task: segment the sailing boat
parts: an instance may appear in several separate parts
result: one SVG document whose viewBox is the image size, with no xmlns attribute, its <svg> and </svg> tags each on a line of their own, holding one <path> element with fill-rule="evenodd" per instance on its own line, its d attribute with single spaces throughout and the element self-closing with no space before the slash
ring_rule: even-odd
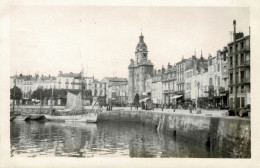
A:
<svg viewBox="0 0 260 168">
<path fill-rule="evenodd" d="M 40 107 L 39 114 L 33 115 L 28 115 L 25 119 L 25 121 L 35 120 L 39 121 L 40 120 L 44 120 L 45 118 L 45 116 L 41 114 L 42 110 L 42 105 L 43 107 L 42 102 L 41 100 L 40 105 Z M 41 95 L 41 99 L 42 101 L 42 97 Z M 42 96 L 42 91 L 41 94 Z"/>
<path fill-rule="evenodd" d="M 51 121 L 57 121 L 76 122 L 90 122 L 94 123 L 97 122 L 98 114 L 98 109 L 94 110 L 95 105 L 98 100 L 98 98 L 92 107 L 91 111 L 87 113 L 86 114 L 84 109 L 83 102 L 83 85 L 84 87 L 83 80 L 83 75 L 81 80 L 82 86 L 82 91 L 80 92 L 76 95 L 67 91 L 67 101 L 66 108 L 62 110 L 55 110 L 51 109 L 50 114 L 51 115 L 45 115 L 46 118 Z"/>
</svg>

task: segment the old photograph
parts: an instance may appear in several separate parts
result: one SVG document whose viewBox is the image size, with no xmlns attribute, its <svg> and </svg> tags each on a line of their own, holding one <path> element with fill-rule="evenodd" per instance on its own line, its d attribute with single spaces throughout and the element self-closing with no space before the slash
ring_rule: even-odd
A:
<svg viewBox="0 0 260 168">
<path fill-rule="evenodd" d="M 10 71 L 9 79 L 10 83 L 9 111 L 10 119 L 10 158 L 63 158 L 168 158 L 241 159 L 250 160 L 252 156 L 251 143 L 251 26 L 249 7 L 179 6 L 35 6 L 11 5 L 9 9 Z"/>
</svg>

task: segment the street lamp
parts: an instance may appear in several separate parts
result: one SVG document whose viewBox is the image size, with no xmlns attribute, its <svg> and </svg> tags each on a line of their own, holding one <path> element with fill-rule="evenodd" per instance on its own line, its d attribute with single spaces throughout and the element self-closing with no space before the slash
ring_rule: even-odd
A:
<svg viewBox="0 0 260 168">
<path fill-rule="evenodd" d="M 197 103 L 197 107 L 195 108 L 198 108 L 199 100 L 199 94 L 200 82 L 198 80 L 197 84 L 198 90 Z"/>
</svg>

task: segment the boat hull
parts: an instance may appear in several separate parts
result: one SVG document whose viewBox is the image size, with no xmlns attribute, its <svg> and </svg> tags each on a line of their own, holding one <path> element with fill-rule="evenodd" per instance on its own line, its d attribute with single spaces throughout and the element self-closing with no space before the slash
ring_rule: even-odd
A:
<svg viewBox="0 0 260 168">
<path fill-rule="evenodd" d="M 90 114 L 78 115 L 45 115 L 46 119 L 50 120 L 51 121 L 57 121 L 74 122 L 84 122 L 93 123 L 97 122 L 97 120 L 98 114 L 88 113 Z"/>
<path fill-rule="evenodd" d="M 26 117 L 25 120 L 25 121 L 29 121 L 33 120 L 37 121 L 44 120 L 46 117 L 43 115 L 30 115 Z"/>
</svg>

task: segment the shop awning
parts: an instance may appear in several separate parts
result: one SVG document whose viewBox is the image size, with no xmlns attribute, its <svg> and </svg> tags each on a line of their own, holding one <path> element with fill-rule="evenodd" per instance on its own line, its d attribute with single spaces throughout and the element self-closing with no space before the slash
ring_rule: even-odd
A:
<svg viewBox="0 0 260 168">
<path fill-rule="evenodd" d="M 183 96 L 184 95 L 176 95 L 172 97 L 171 98 L 171 99 L 175 99 Z"/>
<path fill-rule="evenodd" d="M 140 102 L 144 102 L 149 99 L 151 98 L 145 98 L 138 101 Z"/>
</svg>

